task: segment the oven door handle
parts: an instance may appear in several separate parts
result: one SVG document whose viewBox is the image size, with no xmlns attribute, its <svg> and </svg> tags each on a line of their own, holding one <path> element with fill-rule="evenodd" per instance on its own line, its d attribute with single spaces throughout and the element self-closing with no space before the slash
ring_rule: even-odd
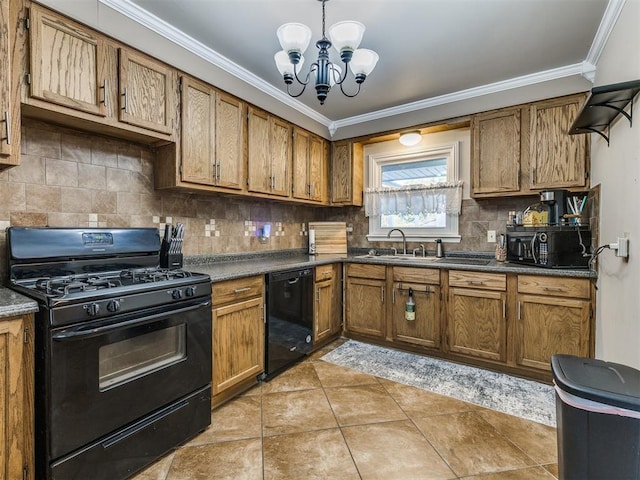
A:
<svg viewBox="0 0 640 480">
<path fill-rule="evenodd" d="M 152 315 L 121 322 L 117 322 L 104 326 L 93 328 L 87 328 L 86 325 L 77 327 L 53 334 L 51 338 L 55 341 L 68 341 L 79 340 L 99 336 L 109 332 L 121 329 L 125 327 L 130 327 L 142 325 L 156 321 L 160 318 L 172 315 L 179 314 L 198 309 L 211 306 L 211 301 L 205 301 L 191 306 L 169 311 L 165 311 L 157 314 Z"/>
</svg>

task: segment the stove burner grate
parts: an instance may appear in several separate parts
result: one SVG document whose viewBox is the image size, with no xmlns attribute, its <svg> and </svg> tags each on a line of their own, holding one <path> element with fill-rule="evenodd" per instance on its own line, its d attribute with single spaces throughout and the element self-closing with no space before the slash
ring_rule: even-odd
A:
<svg viewBox="0 0 640 480">
<path fill-rule="evenodd" d="M 48 278 L 43 278 L 36 280 L 35 285 L 36 289 L 44 292 L 50 295 L 65 295 L 76 292 L 91 291 L 122 286 L 122 282 L 118 279 L 113 279 L 101 278 L 97 276 L 83 275 L 73 275 L 69 276 Z"/>
<path fill-rule="evenodd" d="M 190 277 L 192 273 L 181 270 L 175 270 L 152 268 L 141 268 L 139 269 L 135 269 L 123 270 L 120 274 L 120 278 L 123 280 L 128 280 L 134 283 L 147 283 L 170 280 Z"/>
</svg>

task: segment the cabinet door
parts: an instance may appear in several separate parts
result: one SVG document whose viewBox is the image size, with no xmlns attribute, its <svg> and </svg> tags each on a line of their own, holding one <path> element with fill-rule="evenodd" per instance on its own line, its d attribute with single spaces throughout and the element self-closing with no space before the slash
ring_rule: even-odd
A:
<svg viewBox="0 0 640 480">
<path fill-rule="evenodd" d="M 307 132 L 298 128 L 294 128 L 293 139 L 292 184 L 292 197 L 300 199 L 308 199 L 310 196 L 309 168 L 310 148 L 310 134 Z"/>
<path fill-rule="evenodd" d="M 588 174 L 587 149 L 588 135 L 568 135 L 568 130 L 579 112 L 584 96 L 582 96 L 556 99 L 536 103 L 531 106 L 531 141 L 530 145 L 531 177 L 531 189 L 543 189 L 577 187 L 586 187 Z"/>
<path fill-rule="evenodd" d="M 210 185 L 214 185 L 216 172 L 215 165 L 215 142 L 216 94 L 208 85 L 196 81 L 187 77 L 182 77 L 181 127 L 182 155 L 182 181 Z"/>
<path fill-rule="evenodd" d="M 119 116 L 120 121 L 147 129 L 168 134 L 172 133 L 173 123 L 173 103 L 176 71 L 150 58 L 125 48 L 119 48 L 120 105 Z"/>
<path fill-rule="evenodd" d="M 353 277 L 348 277 L 347 281 L 346 302 L 346 312 L 345 327 L 348 331 L 378 337 L 384 337 L 385 333 L 385 282 L 380 280 L 375 280 Z"/>
<path fill-rule="evenodd" d="M 534 368 L 550 372 L 550 357 L 554 354 L 567 354 L 585 357 L 589 356 L 590 301 L 567 298 L 527 295 L 519 295 L 518 300 L 517 352 L 516 359 L 518 365 Z"/>
<path fill-rule="evenodd" d="M 503 110 L 474 116 L 471 129 L 472 133 L 472 163 L 473 181 L 472 190 L 473 194 L 492 194 L 510 192 L 518 192 L 520 188 L 521 146 L 521 113 L 520 108 Z"/>
<path fill-rule="evenodd" d="M 392 298 L 393 334 L 393 340 L 439 349 L 440 343 L 440 286 L 395 282 Z M 409 288 L 412 288 L 415 305 L 415 320 L 405 320 L 405 307 L 408 296 Z"/>
<path fill-rule="evenodd" d="M 311 135 L 309 143 L 308 181 L 309 182 L 310 200 L 321 202 L 325 197 L 325 168 L 326 146 L 325 141 L 318 137 Z"/>
<path fill-rule="evenodd" d="M 0 321 L 0 370 L 2 374 L 2 381 L 0 387 L 0 479 L 23 479 L 23 465 L 31 465 L 28 452 L 30 448 L 27 435 L 31 423 L 25 413 L 30 412 L 30 399 L 26 398 L 26 382 L 33 381 L 27 374 L 24 362 L 24 323 L 21 317 L 13 320 Z"/>
<path fill-rule="evenodd" d="M 318 341 L 340 332 L 342 321 L 342 290 L 340 264 L 333 264 L 319 267 L 316 267 L 315 300 L 315 312 L 314 341 Z"/>
<path fill-rule="evenodd" d="M 350 142 L 336 142 L 333 146 L 332 150 L 331 165 L 331 203 L 350 203 L 352 196 L 351 184 L 352 170 L 352 155 Z"/>
<path fill-rule="evenodd" d="M 272 181 L 271 170 L 270 147 L 270 137 L 271 133 L 269 116 L 264 112 L 249 108 L 248 121 L 248 187 L 250 191 L 262 193 L 270 193 Z"/>
<path fill-rule="evenodd" d="M 213 309 L 213 369 L 212 394 L 216 395 L 246 379 L 256 376 L 264 371 L 264 332 L 263 301 L 261 297 Z"/>
<path fill-rule="evenodd" d="M 0 4 L 0 171 L 4 165 L 17 164 L 17 159 L 10 158 L 2 158 L 12 154 L 12 144 L 15 140 L 15 130 L 19 131 L 19 124 L 16 124 L 12 116 L 18 113 L 13 110 L 14 102 L 19 102 L 18 98 L 14 99 L 11 94 L 12 84 L 11 65 L 12 67 L 10 34 L 9 1 L 2 1 Z"/>
<path fill-rule="evenodd" d="M 286 122 L 272 117 L 271 134 L 270 140 L 272 187 L 270 193 L 275 195 L 284 196 L 290 196 L 291 182 L 290 184 L 291 168 L 291 150 L 292 128 L 290 124 Z"/>
<path fill-rule="evenodd" d="M 105 96 L 109 87 L 106 83 L 104 68 L 105 46 L 104 39 L 91 30 L 32 4 L 30 23 L 30 66 L 31 74 L 30 95 L 42 100 L 97 115 L 106 116 Z"/>
<path fill-rule="evenodd" d="M 499 361 L 506 361 L 506 294 L 502 292 L 461 288 L 452 288 L 449 293 L 448 316 L 448 337 L 449 351 L 469 356 Z"/>
<path fill-rule="evenodd" d="M 216 106 L 215 125 L 217 172 L 216 173 L 216 184 L 221 187 L 236 189 L 244 189 L 244 118 L 243 114 L 244 110 L 243 103 L 239 100 L 218 91 Z"/>
</svg>

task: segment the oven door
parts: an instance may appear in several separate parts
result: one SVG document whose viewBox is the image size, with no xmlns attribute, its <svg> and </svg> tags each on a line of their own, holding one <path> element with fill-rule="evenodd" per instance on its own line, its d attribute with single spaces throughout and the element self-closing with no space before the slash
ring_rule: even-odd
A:
<svg viewBox="0 0 640 480">
<path fill-rule="evenodd" d="M 212 331 L 210 298 L 196 300 L 105 319 L 52 330 L 47 357 L 49 376 L 47 410 L 50 459 L 53 460 L 71 452 L 211 383 L 211 339 Z"/>
</svg>

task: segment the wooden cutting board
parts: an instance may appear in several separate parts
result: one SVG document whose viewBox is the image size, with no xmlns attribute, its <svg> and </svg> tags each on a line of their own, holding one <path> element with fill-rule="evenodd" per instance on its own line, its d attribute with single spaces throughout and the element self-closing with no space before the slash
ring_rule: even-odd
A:
<svg viewBox="0 0 640 480">
<path fill-rule="evenodd" d="M 347 247 L 346 222 L 311 222 L 307 225 L 309 230 L 315 230 L 316 254 L 347 254 Z"/>
</svg>

